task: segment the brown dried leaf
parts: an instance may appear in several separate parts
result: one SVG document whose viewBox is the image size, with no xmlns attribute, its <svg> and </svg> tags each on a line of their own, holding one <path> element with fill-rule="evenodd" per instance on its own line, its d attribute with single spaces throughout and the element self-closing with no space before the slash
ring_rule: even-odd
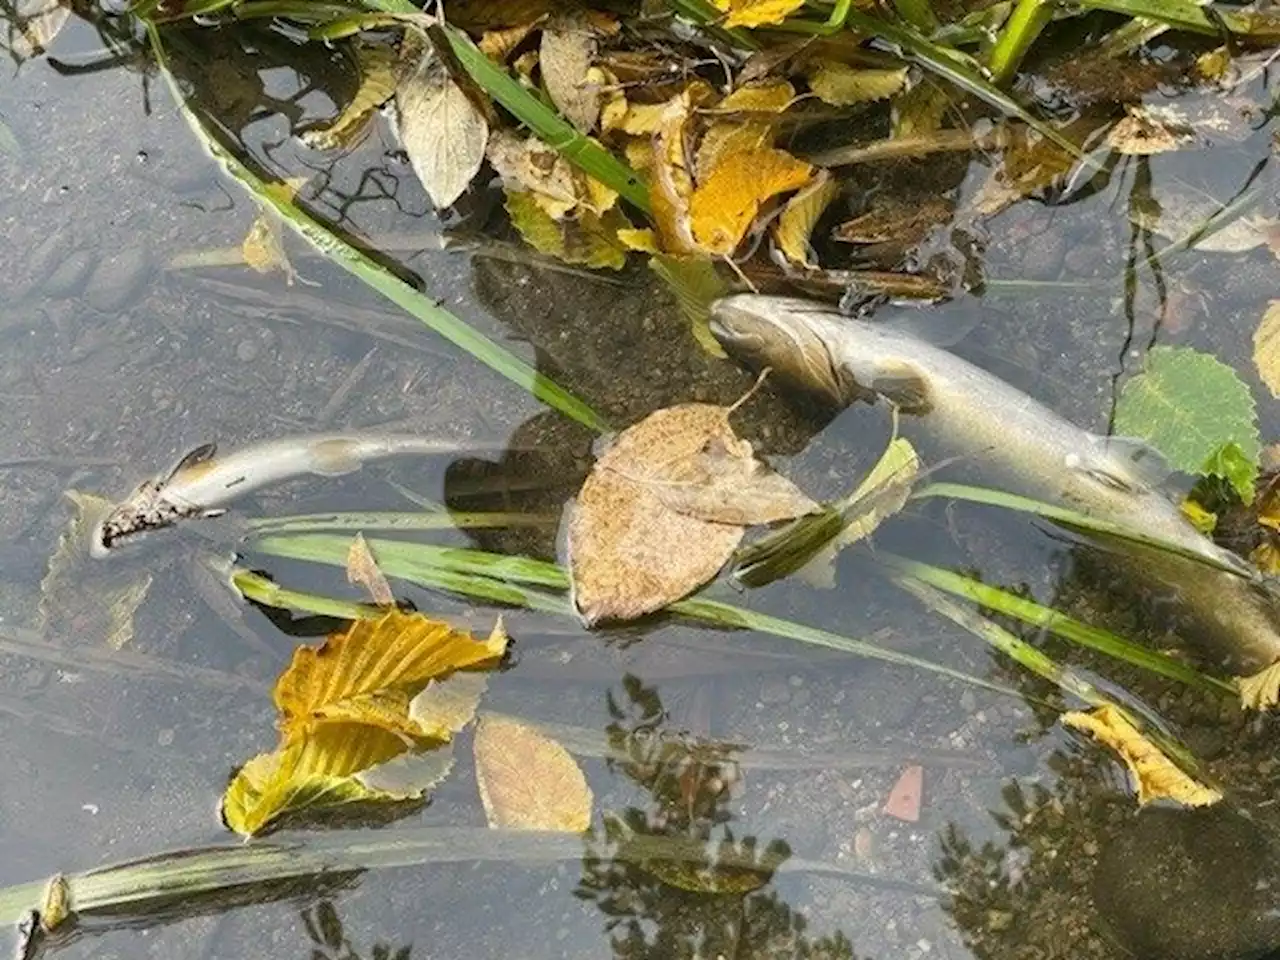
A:
<svg viewBox="0 0 1280 960">
<path fill-rule="evenodd" d="M 922 199 L 912 203 L 891 199 L 877 199 L 869 211 L 836 227 L 832 232 L 833 239 L 846 243 L 869 244 L 892 242 L 913 245 L 923 240 L 930 230 L 946 222 L 953 213 L 952 204 L 947 200 L 935 197 Z"/>
<path fill-rule="evenodd" d="M 1175 113 L 1157 108 L 1142 105 L 1134 106 L 1126 106 L 1127 115 L 1113 126 L 1106 136 L 1105 142 L 1119 153 L 1129 155 L 1149 155 L 1176 150 L 1194 140 L 1194 135 L 1185 121 Z"/>
<path fill-rule="evenodd" d="M 1136 729 L 1122 711 L 1110 705 L 1103 705 L 1086 712 L 1071 711 L 1063 714 L 1062 719 L 1065 724 L 1085 732 L 1113 751 L 1124 761 L 1135 781 L 1140 806 L 1163 797 L 1188 806 L 1208 806 L 1223 798 L 1220 792 L 1197 782 L 1182 771 Z"/>
<path fill-rule="evenodd" d="M 447 17 L 452 24 L 469 29 L 500 29 L 534 21 L 552 12 L 556 5 L 552 0 L 450 0 Z"/>
<path fill-rule="evenodd" d="M 503 64 L 515 49 L 519 47 L 536 28 L 541 23 L 541 19 L 535 19 L 512 26 L 488 30 L 483 35 L 476 45 L 487 57 Z"/>
<path fill-rule="evenodd" d="M 386 578 L 380 569 L 362 533 L 357 533 L 353 539 L 348 553 L 346 570 L 349 584 L 365 587 L 375 604 L 386 607 L 395 606 L 394 595 Z"/>
<path fill-rule="evenodd" d="M 478 787 L 488 823 L 493 828 L 558 831 L 581 833 L 591 825 L 593 794 L 576 762 L 564 747 L 540 732 L 516 721 L 495 715 L 483 715 L 479 722 L 473 744 Z"/>
<path fill-rule="evenodd" d="M 555 106 L 581 132 L 588 133 L 595 127 L 599 118 L 602 98 L 599 85 L 591 83 L 587 75 L 598 53 L 600 36 L 588 11 L 570 10 L 552 15 L 542 32 L 539 60 L 544 84 Z"/>
<path fill-rule="evenodd" d="M 442 209 L 451 206 L 469 186 L 482 165 L 489 136 L 488 122 L 463 91 L 449 76 L 446 66 L 429 50 L 418 67 L 409 71 L 398 87 L 395 96 L 400 137 L 415 172 L 436 207 Z"/>
</svg>

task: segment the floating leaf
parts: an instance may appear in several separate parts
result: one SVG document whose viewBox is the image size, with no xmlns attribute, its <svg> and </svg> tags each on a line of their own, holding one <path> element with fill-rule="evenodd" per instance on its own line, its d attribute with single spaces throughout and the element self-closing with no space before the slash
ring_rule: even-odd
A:
<svg viewBox="0 0 1280 960">
<path fill-rule="evenodd" d="M 421 615 L 393 611 L 380 618 L 355 622 L 347 632 L 329 637 L 320 648 L 298 647 L 289 667 L 276 683 L 273 696 L 281 714 L 280 727 L 285 741 L 312 735 L 328 724 L 359 724 L 386 731 L 396 737 L 448 740 L 451 731 L 440 727 L 424 727 L 409 715 L 409 701 L 434 679 L 457 670 L 497 661 L 506 649 L 507 639 L 500 622 L 486 642 Z"/>
<path fill-rule="evenodd" d="M 552 101 L 566 119 L 581 132 L 588 133 L 595 127 L 600 115 L 602 97 L 599 86 L 587 76 L 598 52 L 600 38 L 589 12 L 581 10 L 570 10 L 553 15 L 547 22 L 542 33 L 539 60 L 543 81 Z"/>
<path fill-rule="evenodd" d="M 727 289 L 714 264 L 704 258 L 667 256 L 659 254 L 650 258 L 649 267 L 674 293 L 681 312 L 689 323 L 695 340 L 711 355 L 723 358 L 728 356 L 710 331 L 710 306 L 717 299 L 726 293 Z"/>
<path fill-rule="evenodd" d="M 389 607 L 395 604 L 393 592 L 385 576 L 379 568 L 362 533 L 357 533 L 352 541 L 347 558 L 347 575 L 349 584 L 365 587 L 376 605 Z"/>
<path fill-rule="evenodd" d="M 46 51 L 65 25 L 70 15 L 70 4 L 61 0 L 18 0 L 6 10 L 6 26 L 8 34 L 8 53 L 19 62 L 27 60 Z"/>
<path fill-rule="evenodd" d="M 487 120 L 449 75 L 447 69 L 433 51 L 428 51 L 416 70 L 411 70 L 398 86 L 395 96 L 400 137 L 415 172 L 436 207 L 440 209 L 450 207 L 469 186 L 483 164 L 489 133 Z"/>
<path fill-rule="evenodd" d="M 56 874 L 47 882 L 38 913 L 40 926 L 46 934 L 55 931 L 70 919 L 73 911 L 72 896 L 69 882 L 64 874 Z"/>
<path fill-rule="evenodd" d="M 432 680 L 427 687 L 414 697 L 409 706 L 409 716 L 422 727 L 430 729 L 444 729 L 454 733 L 459 732 L 474 719 L 481 698 L 487 687 L 488 678 L 485 673 L 471 671 L 455 672 L 441 680 Z"/>
<path fill-rule="evenodd" d="M 754 27 L 781 23 L 789 16 L 804 6 L 804 0 L 713 0 L 715 7 L 729 15 L 724 20 L 725 27 Z"/>
<path fill-rule="evenodd" d="M 1237 678 L 1237 682 L 1242 706 L 1246 709 L 1262 711 L 1268 710 L 1280 703 L 1280 663 L 1275 663 L 1250 676 Z"/>
<path fill-rule="evenodd" d="M 797 265 L 810 266 L 810 239 L 814 227 L 829 205 L 840 193 L 840 187 L 827 170 L 820 170 L 809 184 L 788 201 L 774 228 L 774 235 L 779 247 L 790 262 Z"/>
<path fill-rule="evenodd" d="M 734 251 L 752 224 L 763 203 L 776 195 L 798 189 L 808 181 L 814 170 L 810 165 L 780 150 L 766 148 L 753 151 L 735 152 L 718 163 L 707 178 L 699 182 L 690 199 L 689 208 L 692 234 L 701 249 L 711 254 L 728 255 Z"/>
<path fill-rule="evenodd" d="M 1280 397 L 1280 300 L 1271 300 L 1253 336 L 1253 359 L 1259 375 L 1274 397 Z"/>
<path fill-rule="evenodd" d="M 885 99 L 898 93 L 905 86 L 909 68 L 881 69 L 859 69 L 838 61 L 822 59 L 815 62 L 815 67 L 808 77 L 811 90 L 823 101 L 834 106 L 844 106 Z"/>
<path fill-rule="evenodd" d="M 1117 434 L 1142 438 L 1163 454 L 1173 468 L 1192 474 L 1198 473 L 1229 444 L 1237 444 L 1239 455 L 1252 465 L 1251 486 L 1261 446 L 1254 402 L 1247 386 L 1232 369 L 1212 356 L 1186 347 L 1156 346 L 1148 352 L 1142 372 L 1125 383 L 1116 405 L 1114 427 Z M 1245 471 L 1228 461 L 1229 471 L 1238 485 Z"/>
<path fill-rule="evenodd" d="M 1161 192 L 1155 209 L 1133 209 L 1129 218 L 1137 225 L 1171 241 L 1179 242 L 1203 229 L 1207 223 L 1223 209 L 1223 205 L 1211 196 L 1189 190 Z M 1259 217 L 1242 216 L 1231 221 L 1195 241 L 1190 248 L 1206 252 L 1237 253 L 1249 251 L 1268 243 L 1273 222 Z"/>
<path fill-rule="evenodd" d="M 741 525 L 703 520 L 670 509 L 656 491 L 654 485 L 681 481 L 711 443 L 750 458 L 750 446 L 736 437 L 728 420 L 733 408 L 706 404 L 685 404 L 659 410 L 622 432 L 594 467 L 574 502 L 569 528 L 569 556 L 575 605 L 587 625 L 606 619 L 629 619 L 653 612 L 697 589 L 716 574 L 740 541 L 743 531 Z"/>
<path fill-rule="evenodd" d="M 513 720 L 497 716 L 481 716 L 474 742 L 476 773 L 480 795 L 490 827 L 582 833 L 591 825 L 593 795 L 577 763 L 565 748 L 539 731 Z"/>
<path fill-rule="evenodd" d="M 1140 806 L 1158 799 L 1169 799 L 1187 806 L 1199 807 L 1214 804 L 1222 798 L 1221 793 L 1196 781 L 1183 772 L 1136 728 L 1121 710 L 1111 705 L 1101 705 L 1087 712 L 1072 711 L 1062 714 L 1064 724 L 1085 732 L 1115 752 L 1125 763 L 1134 779 Z"/>
<path fill-rule="evenodd" d="M 359 44 L 354 48 L 360 76 L 357 90 L 335 119 L 327 124 L 302 133 L 300 139 L 308 146 L 319 151 L 350 147 L 364 135 L 377 111 L 394 96 L 396 85 L 396 59 L 392 51 L 381 44 Z"/>
</svg>

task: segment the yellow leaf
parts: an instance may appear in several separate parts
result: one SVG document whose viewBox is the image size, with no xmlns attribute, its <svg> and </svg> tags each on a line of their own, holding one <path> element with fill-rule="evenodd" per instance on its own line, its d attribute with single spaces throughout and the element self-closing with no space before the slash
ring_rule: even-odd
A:
<svg viewBox="0 0 1280 960">
<path fill-rule="evenodd" d="M 1180 510 L 1192 525 L 1203 534 L 1208 535 L 1212 534 L 1217 524 L 1217 515 L 1206 509 L 1197 501 L 1189 497 L 1185 497 L 1180 504 Z"/>
<path fill-rule="evenodd" d="M 516 721 L 498 716 L 481 716 L 473 742 L 478 789 L 490 827 L 582 833 L 590 826 L 593 794 L 576 762 L 564 747 L 540 732 Z"/>
<path fill-rule="evenodd" d="M 1280 549 L 1271 540 L 1265 540 L 1250 552 L 1250 561 L 1262 572 L 1270 574 L 1280 574 Z"/>
<path fill-rule="evenodd" d="M 734 251 L 754 221 L 762 204 L 773 196 L 802 187 L 814 171 L 810 165 L 780 150 L 769 148 L 750 152 L 734 153 L 721 160 L 706 179 L 699 183 L 689 202 L 692 235 L 699 246 L 709 254 L 729 255 Z"/>
<path fill-rule="evenodd" d="M 752 27 L 779 24 L 804 5 L 804 0 L 714 0 L 716 8 L 729 14 L 724 21 L 725 27 Z"/>
<path fill-rule="evenodd" d="M 774 235 L 779 247 L 790 262 L 799 265 L 810 265 L 809 242 L 814 227 L 832 201 L 840 192 L 840 187 L 827 170 L 819 170 L 810 183 L 789 200 L 774 227 Z"/>
<path fill-rule="evenodd" d="M 731 92 L 706 112 L 714 114 L 729 113 L 760 112 L 777 114 L 786 110 L 796 99 L 795 90 L 791 83 L 785 80 L 767 80 L 744 84 Z"/>
<path fill-rule="evenodd" d="M 353 777 L 330 774 L 316 768 L 313 761 L 320 753 L 309 743 L 299 743 L 278 752 L 258 755 L 240 769 L 224 793 L 221 806 L 222 820 L 232 831 L 247 837 L 256 835 L 286 815 L 315 815 L 347 804 L 376 801 L 385 802 L 407 799 L 406 797 L 369 789 Z"/>
<path fill-rule="evenodd" d="M 727 354 L 710 330 L 710 305 L 728 290 L 712 262 L 702 257 L 678 257 L 659 255 L 650 258 L 649 267 L 671 289 L 696 341 L 709 355 L 727 359 Z"/>
<path fill-rule="evenodd" d="M 1157 799 L 1169 799 L 1187 806 L 1204 806 L 1214 804 L 1223 797 L 1220 792 L 1197 782 L 1182 771 L 1152 743 L 1143 736 L 1122 711 L 1112 705 L 1103 705 L 1086 712 L 1071 711 L 1062 715 L 1065 724 L 1085 732 L 1113 751 L 1124 761 L 1135 781 L 1140 806 Z"/>
<path fill-rule="evenodd" d="M 736 153 L 751 153 L 771 147 L 774 137 L 774 125 L 772 119 L 752 117 L 713 123 L 704 134 L 697 148 L 695 167 L 699 182 L 705 181 L 714 171 L 721 160 Z"/>
<path fill-rule="evenodd" d="M 448 731 L 422 728 L 408 717 L 408 702 L 432 680 L 459 669 L 490 663 L 504 655 L 507 639 L 499 624 L 486 642 L 475 639 L 470 634 L 424 616 L 393 611 L 380 618 L 355 622 L 346 633 L 332 635 L 320 648 L 299 647 L 291 663 L 276 683 L 273 696 L 281 715 L 279 725 L 285 742 L 313 735 L 327 723 L 358 724 L 383 730 L 395 736 L 448 739 Z"/>
<path fill-rule="evenodd" d="M 673 254 L 697 254 L 698 248 L 690 231 L 689 204 L 693 189 L 692 166 L 685 146 L 694 108 L 712 94 L 706 84 L 692 84 L 665 104 L 654 140 L 653 159 L 650 165 L 652 219 L 663 250 Z"/>
<path fill-rule="evenodd" d="M 461 731 L 474 717 L 480 700 L 487 686 L 488 679 L 485 673 L 468 671 L 455 673 L 441 680 L 434 680 L 412 700 L 409 706 L 409 716 L 422 726 L 430 728 L 442 728 L 454 733 Z"/>
<path fill-rule="evenodd" d="M 386 578 L 380 569 L 362 533 L 357 533 L 353 539 L 347 555 L 347 570 L 348 582 L 354 585 L 363 586 L 369 593 L 374 603 L 380 606 L 394 606 L 394 595 Z"/>
<path fill-rule="evenodd" d="M 74 907 L 70 885 L 64 874 L 56 874 L 47 882 L 38 913 L 41 930 L 47 933 L 53 932 L 71 918 Z"/>
<path fill-rule="evenodd" d="M 823 59 L 815 62 L 813 70 L 809 77 L 810 88 L 823 102 L 836 106 L 844 106 L 885 99 L 898 93 L 905 86 L 909 68 L 883 69 L 859 69 L 837 61 Z"/>
<path fill-rule="evenodd" d="M 477 45 L 486 56 L 500 63 L 505 62 L 513 51 L 520 46 L 541 21 L 536 19 L 519 24 L 485 31 Z"/>
<path fill-rule="evenodd" d="M 1237 684 L 1242 705 L 1245 709 L 1266 710 L 1280 703 L 1280 663 L 1275 663 L 1250 676 L 1237 678 Z"/>
<path fill-rule="evenodd" d="M 619 93 L 603 110 L 601 120 L 601 127 L 606 130 L 618 130 L 634 136 L 651 135 L 658 130 L 666 104 L 633 103 L 627 100 Z"/>
<path fill-rule="evenodd" d="M 300 139 L 308 146 L 318 150 L 327 150 L 351 146 L 365 134 L 378 109 L 394 95 L 396 82 L 394 53 L 386 46 L 374 44 L 358 44 L 355 53 L 360 76 L 358 87 L 350 100 L 334 120 L 323 126 L 313 128 L 301 134 Z"/>
<path fill-rule="evenodd" d="M 1275 397 L 1280 397 L 1280 300 L 1271 300 L 1253 336 L 1253 359 L 1260 377 Z"/>
<path fill-rule="evenodd" d="M 651 228 L 643 228 L 641 229 L 624 229 L 618 231 L 617 238 L 627 249 L 657 254 L 659 250 L 656 236 Z"/>
<path fill-rule="evenodd" d="M 505 205 L 512 223 L 531 246 L 540 252 L 572 264 L 583 264 L 589 267 L 619 269 L 625 265 L 627 247 L 618 239 L 619 230 L 632 228 L 629 222 L 615 207 L 602 217 L 582 211 L 577 220 L 557 221 L 547 214 L 542 204 L 528 191 L 506 189 Z"/>
</svg>

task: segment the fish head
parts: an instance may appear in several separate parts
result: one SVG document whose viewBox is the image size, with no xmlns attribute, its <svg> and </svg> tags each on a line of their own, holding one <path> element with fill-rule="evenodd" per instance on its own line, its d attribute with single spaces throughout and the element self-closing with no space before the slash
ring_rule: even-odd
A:
<svg viewBox="0 0 1280 960">
<path fill-rule="evenodd" d="M 873 399 L 874 395 L 867 387 L 856 382 L 833 348 L 832 331 L 839 318 L 837 309 L 815 301 L 753 294 L 734 294 L 717 300 L 710 307 L 710 330 L 717 340 L 732 357 L 756 370 L 770 369 L 770 375 L 838 407 L 846 406 L 856 401 Z"/>
<path fill-rule="evenodd" d="M 89 551 L 91 558 L 100 559 L 108 557 L 120 541 L 138 534 L 170 526 L 181 520 L 212 513 L 195 506 L 176 502 L 164 497 L 164 478 L 154 478 L 138 485 L 131 494 L 113 507 L 95 526 L 90 535 Z"/>
</svg>

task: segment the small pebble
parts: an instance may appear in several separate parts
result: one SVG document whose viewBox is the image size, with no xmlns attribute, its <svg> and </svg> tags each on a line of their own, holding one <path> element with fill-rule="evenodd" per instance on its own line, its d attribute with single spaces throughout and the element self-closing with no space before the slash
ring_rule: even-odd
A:
<svg viewBox="0 0 1280 960">
<path fill-rule="evenodd" d="M 259 354 L 259 345 L 251 339 L 244 339 L 237 345 L 236 352 L 237 359 L 241 362 L 248 363 L 256 359 Z"/>
</svg>

